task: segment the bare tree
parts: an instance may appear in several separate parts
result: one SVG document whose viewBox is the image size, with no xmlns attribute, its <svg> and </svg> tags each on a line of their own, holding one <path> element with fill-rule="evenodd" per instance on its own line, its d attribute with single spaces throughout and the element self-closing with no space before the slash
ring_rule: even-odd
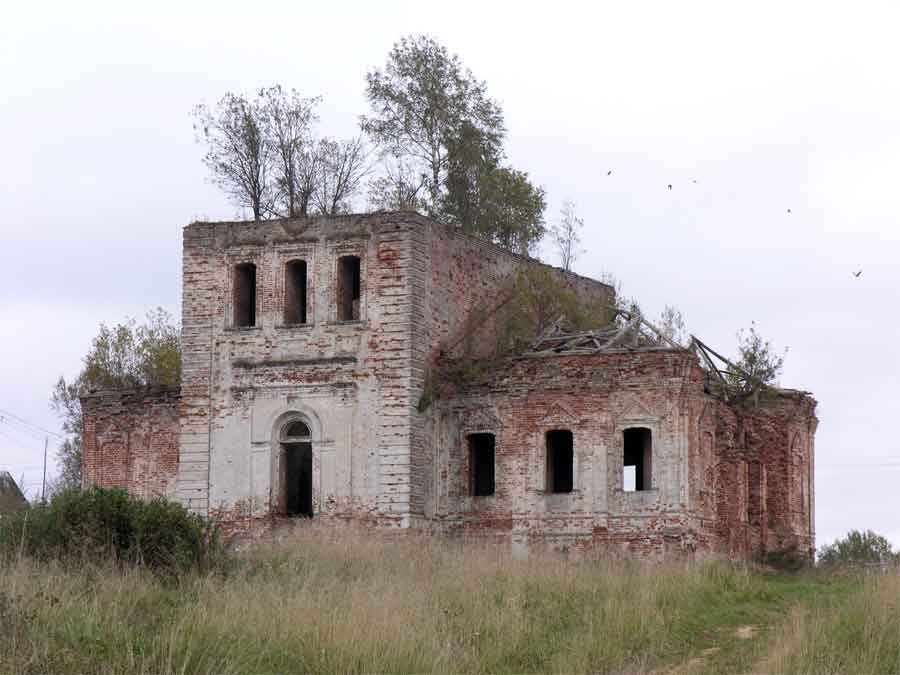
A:
<svg viewBox="0 0 900 675">
<path fill-rule="evenodd" d="M 565 199 L 560 214 L 560 220 L 549 228 L 551 240 L 560 258 L 560 263 L 564 270 L 570 271 L 574 262 L 584 251 L 581 247 L 581 231 L 585 222 L 576 215 L 576 204 L 570 199 Z"/>
<path fill-rule="evenodd" d="M 383 174 L 370 179 L 368 186 L 368 201 L 370 210 L 392 210 L 425 212 L 426 208 L 424 195 L 427 190 L 428 180 L 427 174 L 420 172 L 416 172 L 411 163 L 401 155 L 391 155 L 382 158 Z"/>
<path fill-rule="evenodd" d="M 684 345 L 687 341 L 686 326 L 681 312 L 675 306 L 666 305 L 661 313 L 657 324 L 659 328 L 668 339 L 680 345 Z"/>
<path fill-rule="evenodd" d="M 322 156 L 320 151 L 319 142 L 312 141 L 299 153 L 295 177 L 297 181 L 296 185 L 297 215 L 306 216 L 314 211 L 314 196 L 322 170 Z"/>
<path fill-rule="evenodd" d="M 318 144 L 318 176 L 313 197 L 316 208 L 322 214 L 333 215 L 349 211 L 350 201 L 359 189 L 362 182 L 369 173 L 366 148 L 361 137 L 345 140 L 321 139 Z"/>
<path fill-rule="evenodd" d="M 274 176 L 277 192 L 276 196 L 279 215 L 290 217 L 307 215 L 314 184 L 314 177 L 317 170 L 316 149 L 311 134 L 311 126 L 318 119 L 315 113 L 315 106 L 322 101 L 320 97 L 302 98 L 296 90 L 283 91 L 279 84 L 259 91 L 265 132 L 273 148 L 274 156 Z"/>
<path fill-rule="evenodd" d="M 208 148 L 203 161 L 212 173 L 212 179 L 229 197 L 237 207 L 250 209 L 255 220 L 260 220 L 272 214 L 275 193 L 272 183 L 274 148 L 264 128 L 264 112 L 259 101 L 251 102 L 242 96 L 228 92 L 212 109 L 205 104 L 199 104 L 193 109 L 194 129 L 198 142 L 205 142 Z"/>
</svg>

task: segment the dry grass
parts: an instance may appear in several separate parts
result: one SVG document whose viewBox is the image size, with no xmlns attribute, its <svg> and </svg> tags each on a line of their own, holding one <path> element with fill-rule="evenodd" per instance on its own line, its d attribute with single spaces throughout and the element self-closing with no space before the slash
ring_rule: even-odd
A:
<svg viewBox="0 0 900 675">
<path fill-rule="evenodd" d="M 885 574 L 879 573 L 862 576 L 857 592 L 823 596 L 816 602 L 794 606 L 786 620 L 777 627 L 778 637 L 769 646 L 754 672 L 835 675 L 848 673 L 861 674 L 900 674 L 900 573 L 895 569 Z"/>
<path fill-rule="evenodd" d="M 343 532 L 338 539 L 316 527 L 297 540 L 259 547 L 241 556 L 228 572 L 163 582 L 141 571 L 110 568 L 66 569 L 22 559 L 0 568 L 0 672 L 57 673 L 124 673 L 443 672 L 645 672 L 679 663 L 701 652 L 717 634 L 754 621 L 796 592 L 776 576 L 723 565 L 644 565 L 612 561 L 569 562 L 547 555 L 517 561 L 502 551 L 438 540 L 390 539 L 364 532 Z"/>
</svg>

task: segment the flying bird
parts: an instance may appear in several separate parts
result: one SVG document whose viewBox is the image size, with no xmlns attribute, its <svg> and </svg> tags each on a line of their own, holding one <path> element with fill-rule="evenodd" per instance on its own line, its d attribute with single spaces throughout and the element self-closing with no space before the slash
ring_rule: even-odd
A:
<svg viewBox="0 0 900 675">
<path fill-rule="evenodd" d="M 792 212 L 792 211 L 789 207 L 787 210 L 787 214 L 791 214 Z"/>
<path fill-rule="evenodd" d="M 606 175 L 609 176 L 614 172 L 612 170 L 608 170 Z"/>
<path fill-rule="evenodd" d="M 696 184 L 698 182 L 697 179 L 692 179 L 692 183 Z"/>
<path fill-rule="evenodd" d="M 672 184 L 668 184 L 667 187 L 668 190 L 672 190 Z"/>
<path fill-rule="evenodd" d="M 858 278 L 860 277 L 862 273 L 862 269 L 860 269 L 860 270 L 854 273 L 853 274 L 854 277 Z"/>
</svg>

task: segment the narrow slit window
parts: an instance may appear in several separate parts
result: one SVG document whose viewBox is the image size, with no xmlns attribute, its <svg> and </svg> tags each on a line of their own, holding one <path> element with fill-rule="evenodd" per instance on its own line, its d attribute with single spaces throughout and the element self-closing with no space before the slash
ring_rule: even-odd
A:
<svg viewBox="0 0 900 675">
<path fill-rule="evenodd" d="M 234 307 L 234 325 L 238 327 L 252 327 L 256 325 L 256 266 L 251 263 L 238 264 L 234 269 L 233 303 Z"/>
<path fill-rule="evenodd" d="M 468 438 L 469 450 L 469 472 L 470 494 L 474 496 L 489 496 L 495 493 L 495 438 L 493 434 L 487 433 L 470 434 Z"/>
<path fill-rule="evenodd" d="M 553 430 L 546 433 L 546 488 L 549 493 L 569 493 L 573 491 L 574 481 L 574 458 L 573 435 L 570 430 Z"/>
<path fill-rule="evenodd" d="M 360 296 L 361 292 L 360 263 L 360 258 L 356 256 L 344 256 L 338 259 L 337 292 L 337 317 L 339 321 L 360 320 Z"/>
<path fill-rule="evenodd" d="M 623 491 L 642 491 L 651 489 L 652 461 L 652 437 L 651 430 L 646 428 L 633 428 L 624 430 Z"/>
<path fill-rule="evenodd" d="M 307 323 L 307 266 L 304 260 L 295 260 L 287 263 L 285 270 L 284 324 L 289 325 L 303 324 Z"/>
</svg>

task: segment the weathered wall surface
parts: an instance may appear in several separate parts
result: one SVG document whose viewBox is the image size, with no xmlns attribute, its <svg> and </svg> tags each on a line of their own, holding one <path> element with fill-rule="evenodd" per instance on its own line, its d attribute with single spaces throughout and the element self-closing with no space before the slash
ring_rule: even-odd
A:
<svg viewBox="0 0 900 675">
<path fill-rule="evenodd" d="M 710 425 L 715 438 L 715 493 L 717 510 L 714 529 L 718 552 L 733 558 L 779 553 L 812 557 L 815 550 L 813 477 L 814 435 L 817 424 L 814 400 L 798 392 L 767 392 L 758 403 L 749 401 L 727 407 L 719 401 L 711 410 L 715 425 Z"/>
<path fill-rule="evenodd" d="M 521 269 L 538 268 L 549 271 L 583 298 L 589 298 L 604 309 L 614 302 L 614 290 L 607 284 L 542 264 L 532 259 L 517 255 L 483 240 L 462 234 L 459 230 L 430 223 L 414 241 L 417 257 L 415 291 L 412 300 L 413 325 L 412 372 L 413 401 L 419 402 L 425 389 L 426 378 L 434 375 L 435 360 L 440 353 L 458 355 L 463 346 L 467 321 L 475 313 L 480 326 L 493 323 L 495 309 L 504 300 L 502 292 Z M 413 514 L 428 519 L 434 517 L 438 494 L 442 488 L 434 475 L 436 447 L 432 438 L 432 418 L 429 412 L 412 408 L 413 426 L 411 452 L 413 486 L 411 508 Z M 472 356 L 477 355 L 480 346 L 474 344 Z"/>
<path fill-rule="evenodd" d="M 183 374 L 181 391 L 102 393 L 85 397 L 85 483 L 121 487 L 141 496 L 167 495 L 236 529 L 285 513 L 286 447 L 280 435 L 290 422 L 303 421 L 309 432 L 312 511 L 318 515 L 370 520 L 379 524 L 509 540 L 514 546 L 584 547 L 598 545 L 647 557 L 717 554 L 740 559 L 775 552 L 806 554 L 814 547 L 812 474 L 815 401 L 796 392 L 769 393 L 757 404 L 728 405 L 704 391 L 704 375 L 693 354 L 664 349 L 508 360 L 486 380 L 427 404 L 426 385 L 440 353 L 457 353 L 469 317 L 488 323 L 507 283 L 520 269 L 541 267 L 602 308 L 614 298 L 610 286 L 542 265 L 411 213 L 382 214 L 250 223 L 196 223 L 184 228 L 182 340 Z M 555 493 L 547 489 L 546 433 L 552 430 L 572 431 L 574 489 Z M 488 497 L 472 495 L 467 437 L 475 433 L 494 433 L 496 492 Z M 625 431 L 646 428 L 653 439 L 647 490 L 624 490 Z M 287 322 L 288 264 L 305 261 L 306 323 Z M 345 289 L 338 261 L 346 255 L 359 258 L 359 297 L 352 320 L 338 314 L 339 297 Z M 242 300 L 235 292 L 240 265 L 255 265 L 254 325 L 236 325 Z"/>
<path fill-rule="evenodd" d="M 433 439 L 438 450 L 434 481 L 440 487 L 435 506 L 436 516 L 448 531 L 506 536 L 516 545 L 586 546 L 599 543 L 646 556 L 692 554 L 698 526 L 688 504 L 688 469 L 690 409 L 686 402 L 686 387 L 696 384 L 695 366 L 689 354 L 667 350 L 647 352 L 509 360 L 486 384 L 467 391 L 461 397 L 437 403 Z M 496 494 L 477 498 L 470 494 L 467 437 L 473 433 L 493 433 L 496 439 Z M 625 429 L 648 428 L 652 435 L 651 489 L 625 492 L 623 470 Z M 547 431 L 571 430 L 574 444 L 574 489 L 567 493 L 551 493 L 547 488 Z"/>
<path fill-rule="evenodd" d="M 136 496 L 147 499 L 159 497 L 174 498 L 179 458 L 179 389 L 93 392 L 81 398 L 84 417 L 83 482 L 85 487 L 121 488 Z"/>
<path fill-rule="evenodd" d="M 425 479 L 432 462 L 418 409 L 428 368 L 478 300 L 493 293 L 519 267 L 538 264 L 413 214 L 383 214 L 255 223 L 197 223 L 185 228 L 183 326 L 184 363 L 179 497 L 192 508 L 228 519 L 248 522 L 278 512 L 278 477 L 284 462 L 277 434 L 289 418 L 300 416 L 313 432 L 314 512 L 322 514 L 365 516 L 403 526 L 423 517 L 432 485 Z M 358 321 L 337 319 L 338 259 L 348 254 L 360 258 L 361 283 Z M 284 325 L 285 267 L 291 260 L 304 260 L 307 268 L 307 322 L 303 325 Z M 254 327 L 234 326 L 235 268 L 246 263 L 256 266 L 256 319 Z M 591 289 L 605 298 L 612 296 L 609 286 L 556 271 L 580 290 Z"/>
<path fill-rule="evenodd" d="M 410 409 L 415 406 L 410 385 L 410 267 L 413 263 L 410 232 L 422 226 L 414 215 L 386 214 L 375 216 L 244 223 L 194 224 L 185 229 L 184 339 L 185 361 L 180 497 L 195 508 L 228 519 L 258 518 L 271 514 L 279 502 L 276 480 L 284 460 L 277 436 L 286 421 L 298 417 L 308 424 L 312 434 L 315 513 L 376 516 L 402 524 L 408 519 L 410 496 L 409 465 Z M 301 326 L 284 324 L 285 266 L 291 260 L 307 262 L 307 322 Z M 360 258 L 361 283 L 358 320 L 339 320 L 337 312 L 338 258 L 349 255 Z M 235 266 L 248 263 L 256 265 L 256 326 L 234 326 L 233 293 Z"/>
<path fill-rule="evenodd" d="M 815 402 L 805 396 L 779 395 L 755 405 L 730 406 L 703 392 L 703 374 L 692 354 L 670 350 L 509 360 L 484 383 L 435 405 L 431 430 L 436 454 L 431 479 L 434 486 L 434 517 L 444 531 L 509 539 L 514 546 L 603 547 L 651 558 L 714 555 L 743 560 L 778 551 L 807 557 L 814 546 L 811 465 Z M 624 431 L 638 427 L 652 431 L 651 489 L 639 491 L 624 490 Z M 547 491 L 547 432 L 562 429 L 573 432 L 575 489 L 556 495 Z M 491 433 L 496 438 L 495 495 L 472 496 L 468 435 Z"/>
</svg>

